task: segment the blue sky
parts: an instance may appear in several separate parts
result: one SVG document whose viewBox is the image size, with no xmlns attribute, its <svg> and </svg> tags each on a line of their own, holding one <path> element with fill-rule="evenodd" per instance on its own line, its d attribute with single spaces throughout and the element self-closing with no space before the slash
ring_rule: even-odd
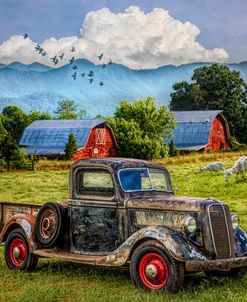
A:
<svg viewBox="0 0 247 302">
<path fill-rule="evenodd" d="M 130 0 L 120 1 L 93 0 L 89 1 L 81 0 L 72 0 L 68 1 L 62 0 L 0 0 L 0 44 L 9 39 L 11 36 L 27 32 L 35 43 L 41 43 L 46 39 L 53 37 L 57 39 L 69 36 L 79 36 L 82 23 L 87 13 L 93 11 L 106 7 L 115 13 L 122 12 L 131 5 L 139 6 L 141 10 L 147 13 L 156 8 L 162 8 L 169 11 L 169 15 L 182 22 L 188 21 L 200 29 L 200 33 L 196 39 L 201 45 L 207 49 L 223 48 L 229 55 L 228 61 L 234 62 L 238 62 L 247 60 L 247 0 L 209 0 L 205 1 L 195 0 L 155 0 L 151 1 L 147 0 L 139 1 Z"/>
</svg>

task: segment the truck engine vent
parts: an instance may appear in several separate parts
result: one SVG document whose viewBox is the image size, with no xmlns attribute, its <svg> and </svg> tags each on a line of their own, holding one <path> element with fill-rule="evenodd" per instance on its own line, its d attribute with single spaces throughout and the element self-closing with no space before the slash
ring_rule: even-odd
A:
<svg viewBox="0 0 247 302">
<path fill-rule="evenodd" d="M 219 204 L 215 204 L 208 207 L 208 215 L 212 240 L 214 248 L 217 258 L 222 259 L 226 259 L 234 256 L 233 237 L 233 232 L 230 214 L 228 207 L 225 205 Z"/>
</svg>

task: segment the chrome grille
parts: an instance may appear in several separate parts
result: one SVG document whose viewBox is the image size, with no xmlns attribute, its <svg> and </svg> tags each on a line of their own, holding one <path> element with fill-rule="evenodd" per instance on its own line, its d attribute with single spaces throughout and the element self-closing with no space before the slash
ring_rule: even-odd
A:
<svg viewBox="0 0 247 302">
<path fill-rule="evenodd" d="M 208 207 L 208 213 L 211 235 L 214 248 L 217 258 L 222 259 L 230 258 L 234 256 L 233 237 L 233 233 L 230 214 L 229 210 L 227 206 L 222 204 L 213 204 Z"/>
</svg>

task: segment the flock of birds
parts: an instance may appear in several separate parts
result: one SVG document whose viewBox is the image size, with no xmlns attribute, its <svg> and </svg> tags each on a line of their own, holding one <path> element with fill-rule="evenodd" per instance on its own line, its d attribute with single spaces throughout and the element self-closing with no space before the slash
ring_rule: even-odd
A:
<svg viewBox="0 0 247 302">
<path fill-rule="evenodd" d="M 87 73 L 88 72 L 84 72 L 80 73 L 78 67 L 75 63 L 75 56 L 73 56 L 68 60 L 68 64 L 72 64 L 72 70 L 75 72 L 70 76 L 75 80 L 76 80 L 79 74 L 82 77 L 88 78 L 89 84 L 92 84 L 95 80 L 95 75 L 93 70 L 91 70 Z M 54 65 L 56 65 L 61 61 L 64 59 L 64 53 L 63 53 L 59 55 L 56 55 L 50 58 Z M 43 57 L 48 55 L 44 48 L 37 44 L 35 47 L 35 51 L 40 55 Z M 107 65 L 111 65 L 113 63 L 111 59 L 106 63 L 102 63 L 101 68 L 103 69 L 107 67 Z M 104 53 L 102 53 L 96 56 L 100 62 L 104 57 Z M 101 88 L 104 84 L 104 81 L 99 81 L 98 84 Z M 25 39 L 29 37 L 27 33 L 23 33 L 23 38 Z M 74 46 L 70 49 L 70 50 L 73 54 L 76 50 Z"/>
</svg>

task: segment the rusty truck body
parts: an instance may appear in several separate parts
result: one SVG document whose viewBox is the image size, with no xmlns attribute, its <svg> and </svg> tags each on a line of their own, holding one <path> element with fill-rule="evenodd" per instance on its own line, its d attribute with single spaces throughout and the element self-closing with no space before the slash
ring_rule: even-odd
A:
<svg viewBox="0 0 247 302">
<path fill-rule="evenodd" d="M 67 202 L 46 203 L 42 206 L 31 204 L 16 204 L 4 202 L 0 203 L 0 243 L 5 242 L 5 260 L 10 269 L 30 270 L 35 268 L 39 257 L 46 257 L 87 264 L 120 267 L 129 267 L 132 280 L 137 286 L 150 290 L 164 290 L 177 291 L 183 282 L 184 273 L 203 271 L 207 274 L 243 277 L 247 268 L 247 234 L 240 228 L 238 217 L 231 214 L 229 208 L 225 203 L 214 198 L 200 198 L 175 196 L 173 190 L 169 173 L 163 166 L 143 160 L 112 158 L 94 158 L 75 162 L 71 167 L 69 181 L 69 198 Z"/>
</svg>

